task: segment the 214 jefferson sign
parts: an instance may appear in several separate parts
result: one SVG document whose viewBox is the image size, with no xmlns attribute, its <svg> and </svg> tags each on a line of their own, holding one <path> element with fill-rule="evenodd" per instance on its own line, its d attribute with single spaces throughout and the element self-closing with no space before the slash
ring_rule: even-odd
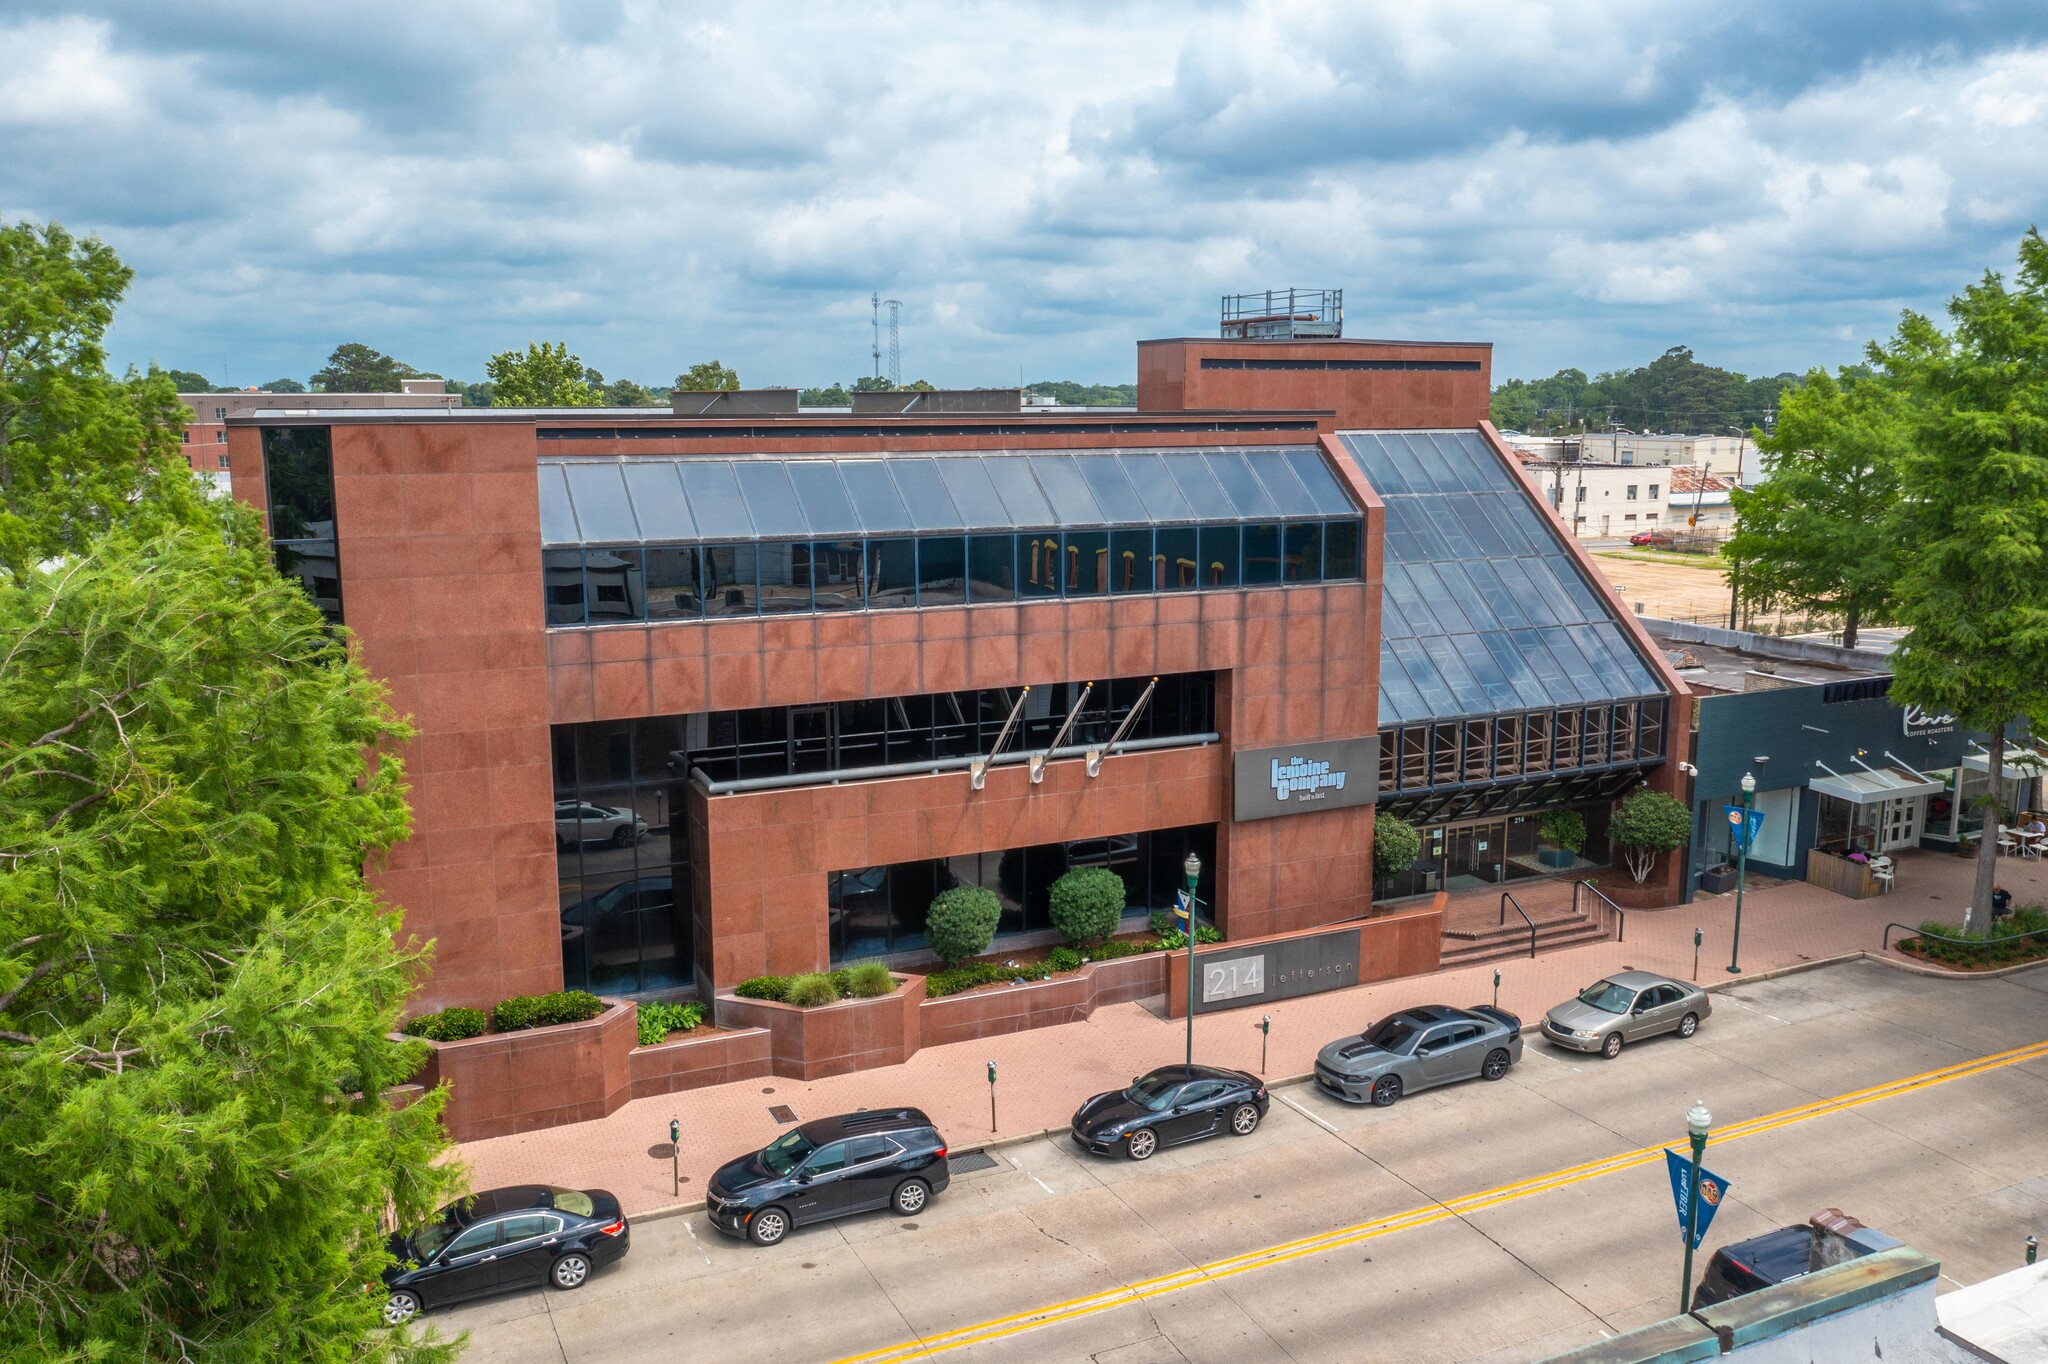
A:
<svg viewBox="0 0 2048 1364">
<path fill-rule="evenodd" d="M 1372 804 L 1376 795 L 1379 738 L 1371 737 L 1290 745 L 1286 747 L 1237 751 L 1233 760 L 1234 816 L 1239 821 Z"/>
</svg>

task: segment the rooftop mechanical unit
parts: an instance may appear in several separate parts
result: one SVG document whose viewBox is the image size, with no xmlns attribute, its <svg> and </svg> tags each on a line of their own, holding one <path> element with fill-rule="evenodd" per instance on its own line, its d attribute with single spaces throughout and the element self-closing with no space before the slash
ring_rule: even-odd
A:
<svg viewBox="0 0 2048 1364">
<path fill-rule="evenodd" d="M 1221 337 L 1228 340 L 1289 339 L 1334 339 L 1342 337 L 1342 289 L 1286 288 L 1254 293 L 1221 296 Z"/>
</svg>

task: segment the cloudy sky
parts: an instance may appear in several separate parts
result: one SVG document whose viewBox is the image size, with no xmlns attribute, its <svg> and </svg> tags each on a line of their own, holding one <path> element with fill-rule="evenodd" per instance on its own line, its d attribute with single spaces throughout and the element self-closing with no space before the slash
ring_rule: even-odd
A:
<svg viewBox="0 0 2048 1364">
<path fill-rule="evenodd" d="M 156 361 L 238 384 L 309 374 L 337 341 L 361 340 L 434 372 L 477 379 L 491 351 L 559 338 L 608 375 L 655 381 L 708 356 L 733 364 L 748 383 L 823 383 L 868 371 L 870 291 L 902 300 L 903 376 L 967 386 L 1051 377 L 1128 381 L 1136 336 L 1212 333 L 1218 293 L 1291 284 L 1345 288 L 1348 335 L 1495 341 L 1498 378 L 1640 364 L 1673 343 L 1752 374 L 1847 361 L 1905 307 L 1932 309 L 1985 268 L 2009 269 L 2016 239 L 2048 203 L 2048 7 L 2039 0 L 1433 0 L 1429 3 L 824 3 L 684 5 L 611 0 L 316 4 L 11 0 L 0 22 L 0 217 L 59 220 L 111 242 L 138 271 L 111 346 L 117 363 Z"/>
</svg>

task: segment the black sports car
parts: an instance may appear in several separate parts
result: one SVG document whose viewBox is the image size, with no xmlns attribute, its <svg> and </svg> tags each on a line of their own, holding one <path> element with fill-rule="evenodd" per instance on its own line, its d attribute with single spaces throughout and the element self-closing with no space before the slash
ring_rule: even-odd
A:
<svg viewBox="0 0 2048 1364">
<path fill-rule="evenodd" d="M 583 1191 L 546 1186 L 518 1186 L 485 1191 L 443 1209 L 435 1219 L 411 1234 L 390 1237 L 389 1247 L 396 1262 L 382 1276 L 387 1297 L 383 1315 L 386 1324 L 399 1325 L 426 1309 L 498 1292 L 550 1284 L 565 1291 L 580 1287 L 595 1268 L 622 1257 L 629 1247 L 629 1227 L 616 1197 L 604 1190 Z"/>
<path fill-rule="evenodd" d="M 1159 1147 L 1193 1141 L 1225 1132 L 1241 1136 L 1252 1134 L 1268 1110 L 1269 1100 L 1263 1081 L 1248 1073 L 1214 1067 L 1177 1065 L 1161 1068 L 1133 1080 L 1130 1088 L 1097 1095 L 1083 1104 L 1072 1119 L 1071 1132 L 1076 1144 L 1098 1154 L 1122 1154 L 1133 1160 L 1147 1160 Z"/>
</svg>

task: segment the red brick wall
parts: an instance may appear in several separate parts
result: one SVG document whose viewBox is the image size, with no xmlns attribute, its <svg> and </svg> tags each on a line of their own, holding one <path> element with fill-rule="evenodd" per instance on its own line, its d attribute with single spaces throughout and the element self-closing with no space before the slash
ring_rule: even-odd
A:
<svg viewBox="0 0 2048 1364">
<path fill-rule="evenodd" d="M 1330 412 L 1334 418 L 1329 429 L 1468 428 L 1489 417 L 1491 347 L 1483 344 L 1462 345 L 1385 342 L 1241 342 L 1179 339 L 1139 343 L 1138 404 L 1144 412 L 1244 410 Z M 1203 370 L 1202 357 L 1278 359 L 1384 359 L 1475 361 L 1480 369 L 1470 372 L 1419 371 Z"/>
</svg>

